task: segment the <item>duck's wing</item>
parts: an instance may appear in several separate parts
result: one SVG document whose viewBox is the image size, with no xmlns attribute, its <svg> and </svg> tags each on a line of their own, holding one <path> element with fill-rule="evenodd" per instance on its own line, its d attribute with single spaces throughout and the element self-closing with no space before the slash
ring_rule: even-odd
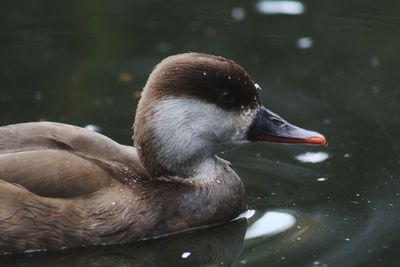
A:
<svg viewBox="0 0 400 267">
<path fill-rule="evenodd" d="M 0 127 L 0 179 L 12 183 L 20 185 L 37 195 L 52 197 L 70 197 L 90 193 L 125 179 L 129 179 L 133 176 L 144 176 L 145 172 L 137 156 L 135 148 L 123 146 L 100 134 L 78 127 L 57 123 L 45 122 L 16 124 Z"/>
<path fill-rule="evenodd" d="M 39 196 L 19 185 L 0 180 L 0 254 L 6 252 L 22 252 L 29 250 L 46 249 L 50 250 L 75 247 L 85 245 L 123 243 L 134 240 L 144 235 L 153 224 L 151 217 L 154 212 L 145 202 L 137 198 L 138 192 L 123 184 L 112 187 L 106 187 L 88 195 L 70 198 L 55 198 Z"/>
</svg>

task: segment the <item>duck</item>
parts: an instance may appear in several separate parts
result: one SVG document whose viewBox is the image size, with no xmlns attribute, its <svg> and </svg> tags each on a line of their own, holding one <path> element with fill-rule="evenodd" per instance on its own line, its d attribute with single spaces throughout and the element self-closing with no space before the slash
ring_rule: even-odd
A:
<svg viewBox="0 0 400 267">
<path fill-rule="evenodd" d="M 231 221 L 247 209 L 244 185 L 229 162 L 219 157 L 220 153 L 251 142 L 261 141 L 297 144 L 326 145 L 326 138 L 319 133 L 294 126 L 262 105 L 259 96 L 260 87 L 242 67 L 232 60 L 207 54 L 192 52 L 169 56 L 162 60 L 152 71 L 141 93 L 133 126 L 133 146 L 122 145 L 99 133 L 75 126 L 54 122 L 31 122 L 0 126 L 0 253 L 22 253 L 28 251 L 57 250 L 76 247 L 127 243 L 166 236 L 194 229 L 224 224 Z"/>
</svg>

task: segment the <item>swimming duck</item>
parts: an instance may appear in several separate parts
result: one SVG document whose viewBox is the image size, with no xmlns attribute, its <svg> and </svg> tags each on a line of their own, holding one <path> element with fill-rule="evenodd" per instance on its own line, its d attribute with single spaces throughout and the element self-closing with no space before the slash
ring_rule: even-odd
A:
<svg viewBox="0 0 400 267">
<path fill-rule="evenodd" d="M 259 87 L 241 66 L 229 59 L 200 53 L 186 53 L 168 57 L 158 64 L 149 76 L 139 101 L 134 124 L 134 147 L 121 145 L 102 135 L 79 127 L 53 122 L 37 122 L 17 124 L 0 127 L 0 252 L 21 252 L 29 250 L 51 250 L 88 245 L 124 243 L 167 235 L 199 227 L 227 223 L 246 209 L 245 192 L 242 182 L 228 162 L 218 157 L 218 153 L 252 141 L 263 141 L 322 145 L 327 142 L 321 134 L 293 126 L 261 104 L 258 95 Z"/>
</svg>

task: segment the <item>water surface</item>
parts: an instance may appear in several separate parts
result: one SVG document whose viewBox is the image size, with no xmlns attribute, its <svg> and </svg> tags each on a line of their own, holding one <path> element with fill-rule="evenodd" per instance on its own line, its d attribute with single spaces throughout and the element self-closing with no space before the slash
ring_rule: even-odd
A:
<svg viewBox="0 0 400 267">
<path fill-rule="evenodd" d="M 217 1 L 149 0 L 145 1 L 64 1 L 8 1 L 0 4 L 0 125 L 45 120 L 62 122 L 82 126 L 94 125 L 104 134 L 123 144 L 130 144 L 131 128 L 140 92 L 153 66 L 168 55 L 189 51 L 203 52 L 232 58 L 246 68 L 263 89 L 262 98 L 265 105 L 295 124 L 325 133 L 329 140 L 329 147 L 288 146 L 273 144 L 254 144 L 223 154 L 234 166 L 246 185 L 249 208 L 255 211 L 247 226 L 243 219 L 223 227 L 163 239 L 122 246 L 84 249 L 39 255 L 28 255 L 0 259 L 5 266 L 312 266 L 400 266 L 398 251 L 400 244 L 400 150 L 398 136 L 400 129 L 400 52 L 400 5 L 398 1 L 304 1 L 300 2 L 274 1 Z"/>
</svg>

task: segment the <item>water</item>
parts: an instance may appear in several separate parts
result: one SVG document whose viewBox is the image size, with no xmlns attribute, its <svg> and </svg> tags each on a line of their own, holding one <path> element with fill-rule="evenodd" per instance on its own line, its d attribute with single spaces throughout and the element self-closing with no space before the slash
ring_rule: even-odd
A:
<svg viewBox="0 0 400 267">
<path fill-rule="evenodd" d="M 400 244 L 400 147 L 397 137 L 400 130 L 400 81 L 399 76 L 400 18 L 398 1 L 306 1 L 268 5 L 268 1 L 159 1 L 98 1 L 94 4 L 86 1 L 14 1 L 0 4 L 1 21 L 0 64 L 0 124 L 45 120 L 58 121 L 82 126 L 93 125 L 103 133 L 124 144 L 130 144 L 131 127 L 140 92 L 153 66 L 167 55 L 188 51 L 206 52 L 231 58 L 243 65 L 262 88 L 261 97 L 266 106 L 295 124 L 322 132 L 328 137 L 329 147 L 288 146 L 273 144 L 253 144 L 225 154 L 246 184 L 249 207 L 256 211 L 247 224 L 243 219 L 228 225 L 193 233 L 123 246 L 91 248 L 5 258 L 1 259 L 2 266 L 285 266 L 399 266 L 398 248 Z M 327 159 L 314 162 L 298 161 L 297 156 L 310 155 L 328 155 Z M 280 215 L 270 218 L 271 212 Z"/>
</svg>

